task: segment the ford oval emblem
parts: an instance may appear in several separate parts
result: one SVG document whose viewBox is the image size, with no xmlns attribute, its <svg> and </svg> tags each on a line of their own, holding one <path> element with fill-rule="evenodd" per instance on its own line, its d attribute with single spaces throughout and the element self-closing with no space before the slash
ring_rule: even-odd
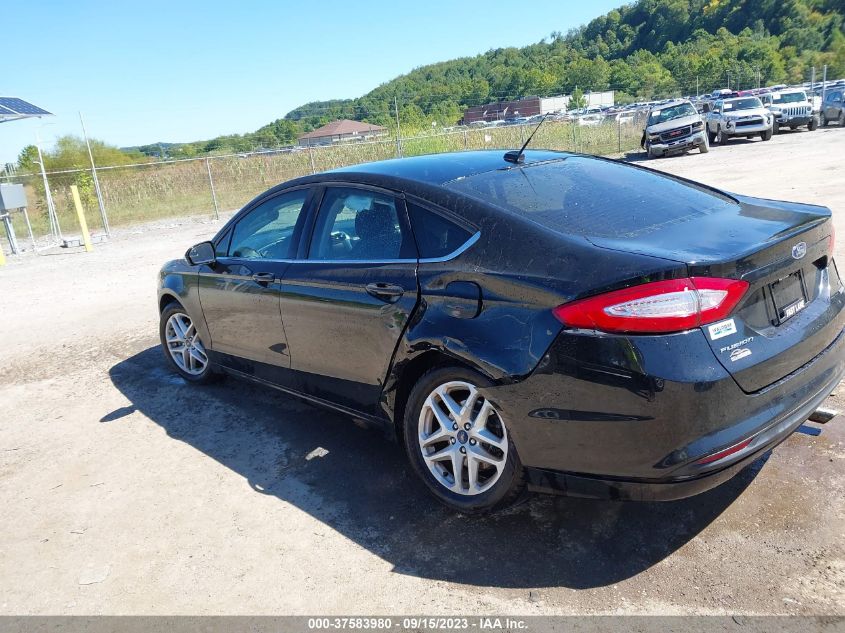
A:
<svg viewBox="0 0 845 633">
<path fill-rule="evenodd" d="M 806 243 L 802 241 L 793 246 L 792 251 L 792 257 L 797 260 L 802 258 L 806 255 L 807 247 Z"/>
</svg>

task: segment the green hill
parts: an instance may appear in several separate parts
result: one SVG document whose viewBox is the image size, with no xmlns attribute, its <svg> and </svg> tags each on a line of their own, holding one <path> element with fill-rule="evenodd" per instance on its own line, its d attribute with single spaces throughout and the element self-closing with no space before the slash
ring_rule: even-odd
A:
<svg viewBox="0 0 845 633">
<path fill-rule="evenodd" d="M 639 0 L 615 10 L 565 34 L 556 31 L 541 42 L 520 48 L 495 48 L 483 54 L 424 66 L 391 80 L 359 98 L 307 103 L 252 134 L 230 136 L 174 148 L 171 153 L 185 155 L 224 151 L 245 151 L 259 147 L 273 147 L 294 142 L 297 135 L 340 117 L 391 126 L 395 119 L 394 99 L 398 103 L 403 130 L 428 129 L 433 120 L 444 126 L 456 123 L 467 106 L 530 95 L 568 94 L 577 86 L 581 91 L 615 89 L 620 102 L 708 91 L 728 84 L 744 88 L 775 83 L 808 80 L 814 65 L 819 79 L 823 65 L 828 64 L 828 77 L 845 77 L 845 2 L 841 0 Z"/>
</svg>

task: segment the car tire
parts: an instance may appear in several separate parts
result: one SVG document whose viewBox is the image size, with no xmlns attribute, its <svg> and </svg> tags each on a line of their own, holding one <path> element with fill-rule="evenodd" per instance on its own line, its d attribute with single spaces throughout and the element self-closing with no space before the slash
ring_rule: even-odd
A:
<svg viewBox="0 0 845 633">
<path fill-rule="evenodd" d="M 160 318 L 160 338 L 163 352 L 172 368 L 186 381 L 197 384 L 206 384 L 216 381 L 220 376 L 213 369 L 204 345 L 191 318 L 183 306 L 178 303 L 169 303 L 162 312 Z"/>
<path fill-rule="evenodd" d="M 771 133 L 775 135 L 779 134 L 780 132 L 780 126 L 778 122 L 774 121 L 771 129 Z"/>
<path fill-rule="evenodd" d="M 841 126 L 845 126 L 845 110 L 841 111 L 838 118 L 838 124 Z"/>
<path fill-rule="evenodd" d="M 524 471 L 501 413 L 492 403 L 477 393 L 476 389 L 492 386 L 492 382 L 477 372 L 461 367 L 446 367 L 430 370 L 419 379 L 409 395 L 403 422 L 403 441 L 412 468 L 435 498 L 453 510 L 467 514 L 482 514 L 507 506 L 523 493 L 525 486 Z M 454 476 L 456 465 L 460 470 L 460 480 Z M 439 454 L 441 459 L 431 460 L 430 456 Z"/>
<path fill-rule="evenodd" d="M 811 119 L 807 126 L 807 130 L 810 131 L 814 131 L 817 129 L 818 123 L 815 117 L 811 117 Z"/>
<path fill-rule="evenodd" d="M 774 130 L 770 129 L 761 133 L 760 136 L 763 141 L 770 141 L 773 135 L 773 131 Z"/>
<path fill-rule="evenodd" d="M 716 138 L 716 134 L 710 131 L 709 127 L 708 126 L 707 133 L 708 141 L 711 145 L 715 143 Z"/>
<path fill-rule="evenodd" d="M 728 135 L 725 134 L 721 128 L 721 126 L 717 127 L 716 137 L 714 140 L 714 144 L 723 145 L 727 144 L 728 139 Z"/>
<path fill-rule="evenodd" d="M 698 147 L 699 152 L 703 154 L 709 152 L 709 142 L 707 138 L 706 139 L 706 135 L 702 142 Z"/>
</svg>

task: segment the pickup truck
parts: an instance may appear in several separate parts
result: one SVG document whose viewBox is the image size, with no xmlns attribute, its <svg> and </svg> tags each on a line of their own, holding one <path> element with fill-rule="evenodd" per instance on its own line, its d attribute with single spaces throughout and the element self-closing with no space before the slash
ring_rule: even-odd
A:
<svg viewBox="0 0 845 633">
<path fill-rule="evenodd" d="M 793 130 L 799 127 L 806 127 L 808 131 L 814 131 L 819 123 L 813 113 L 813 107 L 805 92 L 799 89 L 787 89 L 759 95 L 763 105 L 767 107 L 774 117 L 773 133 L 778 134 L 781 127 L 788 127 Z"/>
<path fill-rule="evenodd" d="M 700 115 L 689 100 L 676 100 L 655 107 L 649 113 L 641 142 L 641 146 L 647 151 L 649 158 L 687 151 L 696 148 L 702 153 L 709 152 L 709 143 L 704 130 L 704 124 Z"/>
<path fill-rule="evenodd" d="M 716 100 L 712 106 L 705 102 L 706 117 L 705 121 L 709 143 L 724 144 L 732 137 L 741 137 L 752 138 L 758 135 L 764 142 L 772 139 L 774 117 L 770 111 L 764 107 L 759 98 L 752 96 Z"/>
</svg>

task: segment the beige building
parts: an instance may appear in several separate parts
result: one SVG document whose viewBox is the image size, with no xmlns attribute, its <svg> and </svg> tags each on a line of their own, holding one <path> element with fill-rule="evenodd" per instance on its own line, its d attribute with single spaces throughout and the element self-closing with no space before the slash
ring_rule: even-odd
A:
<svg viewBox="0 0 845 633">
<path fill-rule="evenodd" d="M 343 142 L 372 140 L 376 138 L 385 136 L 389 133 L 386 127 L 350 120 L 338 120 L 329 123 L 319 128 L 298 137 L 298 146 L 315 146 L 330 145 Z"/>
</svg>

